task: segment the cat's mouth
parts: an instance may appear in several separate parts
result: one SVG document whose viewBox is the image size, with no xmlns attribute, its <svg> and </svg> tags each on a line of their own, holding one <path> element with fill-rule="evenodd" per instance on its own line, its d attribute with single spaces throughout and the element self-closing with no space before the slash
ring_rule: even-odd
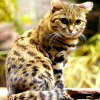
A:
<svg viewBox="0 0 100 100">
<path fill-rule="evenodd" d="M 75 38 L 79 37 L 80 34 L 81 33 L 74 30 L 70 32 L 69 30 L 65 31 L 64 29 L 63 32 L 56 32 L 59 33 L 60 37 L 69 38 Z"/>
<path fill-rule="evenodd" d="M 63 30 L 63 33 L 66 34 L 76 34 L 77 32 L 77 31 L 69 29 L 65 30 Z"/>
</svg>

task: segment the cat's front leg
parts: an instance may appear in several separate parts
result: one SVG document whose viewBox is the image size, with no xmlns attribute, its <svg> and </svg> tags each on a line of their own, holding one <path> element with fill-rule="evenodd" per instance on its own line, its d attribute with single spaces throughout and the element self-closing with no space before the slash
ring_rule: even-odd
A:
<svg viewBox="0 0 100 100">
<path fill-rule="evenodd" d="M 63 92 L 63 98 L 60 99 L 63 100 L 71 100 L 71 99 L 70 95 L 67 94 L 65 90 Z"/>
<path fill-rule="evenodd" d="M 61 63 L 56 63 L 53 67 L 54 74 L 55 84 L 55 86 L 57 82 L 62 82 L 64 85 L 63 73 L 63 69 L 64 65 L 62 61 Z M 60 100 L 71 100 L 70 96 L 66 93 L 65 88 L 63 88 L 63 94 L 62 92 L 63 96 Z"/>
</svg>

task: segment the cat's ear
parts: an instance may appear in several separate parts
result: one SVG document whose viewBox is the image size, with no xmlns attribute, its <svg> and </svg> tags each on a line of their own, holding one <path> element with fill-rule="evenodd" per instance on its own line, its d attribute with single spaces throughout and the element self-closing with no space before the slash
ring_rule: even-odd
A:
<svg viewBox="0 0 100 100">
<path fill-rule="evenodd" d="M 93 2 L 86 2 L 78 5 L 81 6 L 79 7 L 85 8 L 85 12 L 87 13 L 92 10 L 93 4 Z"/>
<path fill-rule="evenodd" d="M 53 14 L 55 11 L 61 10 L 60 9 L 62 8 L 61 1 L 59 0 L 51 0 L 51 9 Z"/>
<path fill-rule="evenodd" d="M 84 3 L 81 4 L 86 8 L 87 12 L 88 11 L 92 10 L 93 4 L 93 2 L 86 2 Z"/>
</svg>

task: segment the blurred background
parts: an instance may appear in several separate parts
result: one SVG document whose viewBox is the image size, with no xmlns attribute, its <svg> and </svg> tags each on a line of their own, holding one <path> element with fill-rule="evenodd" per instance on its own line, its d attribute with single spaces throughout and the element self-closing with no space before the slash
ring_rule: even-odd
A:
<svg viewBox="0 0 100 100">
<path fill-rule="evenodd" d="M 84 35 L 87 37 L 80 37 L 79 39 L 79 43 L 76 51 L 72 53 L 70 58 L 68 62 L 65 66 L 64 71 L 65 87 L 68 88 L 100 88 L 100 5 L 100 1 L 94 0 L 88 0 L 94 2 L 94 6 L 92 11 L 91 11 L 87 17 L 87 21 L 88 19 L 86 30 L 84 31 Z M 44 14 L 50 10 L 51 2 L 51 0 L 0 0 L 0 87 L 6 87 L 5 76 L 5 64 L 7 53 L 8 53 L 10 48 L 13 41 L 15 41 L 16 37 L 24 32 L 24 31 L 36 26 L 38 22 L 44 15 Z M 81 3 L 87 1 L 85 0 L 70 0 L 71 3 Z M 69 2 L 68 0 L 67 0 L 62 0 L 60 1 Z"/>
</svg>

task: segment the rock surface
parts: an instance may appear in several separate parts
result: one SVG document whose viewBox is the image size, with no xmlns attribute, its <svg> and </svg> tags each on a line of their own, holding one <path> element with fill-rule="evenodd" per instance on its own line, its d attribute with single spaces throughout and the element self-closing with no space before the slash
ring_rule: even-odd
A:
<svg viewBox="0 0 100 100">
<path fill-rule="evenodd" d="M 67 89 L 66 90 L 66 91 L 70 96 L 76 100 L 77 99 L 88 99 L 95 100 L 93 99 L 99 100 L 100 96 L 100 89 L 86 88 L 69 88 Z"/>
<path fill-rule="evenodd" d="M 5 99 L 7 95 L 7 89 L 5 87 L 1 87 L 3 88 L 0 88 L 0 100 L 5 100 Z"/>
</svg>

